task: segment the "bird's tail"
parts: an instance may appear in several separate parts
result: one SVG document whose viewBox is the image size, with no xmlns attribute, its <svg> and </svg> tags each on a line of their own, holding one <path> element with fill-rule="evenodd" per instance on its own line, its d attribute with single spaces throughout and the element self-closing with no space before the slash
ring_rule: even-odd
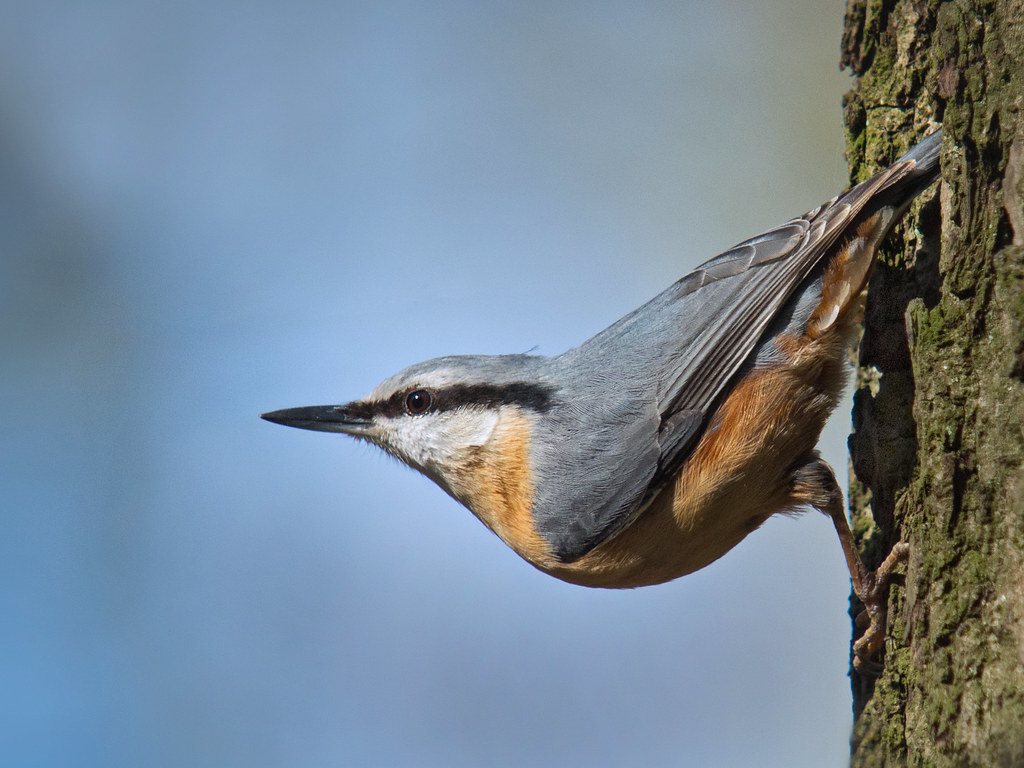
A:
<svg viewBox="0 0 1024 768">
<path fill-rule="evenodd" d="M 901 166 L 905 166 L 902 173 L 893 174 L 893 180 L 877 192 L 869 205 L 865 207 L 865 214 L 869 215 L 881 208 L 890 207 L 895 209 L 892 223 L 898 220 L 912 200 L 938 179 L 940 170 L 939 158 L 942 136 L 941 127 L 919 142 L 893 163 L 884 173 L 893 171 Z"/>
<path fill-rule="evenodd" d="M 870 184 L 881 176 L 888 176 L 876 190 L 848 231 L 846 240 L 826 269 L 822 286 L 822 298 L 808 324 L 808 337 L 817 338 L 834 328 L 848 326 L 860 312 L 860 297 L 865 288 L 872 269 L 878 248 L 915 198 L 935 182 L 939 175 L 939 151 L 941 143 L 941 128 L 925 138 L 877 176 L 864 184 Z"/>
</svg>

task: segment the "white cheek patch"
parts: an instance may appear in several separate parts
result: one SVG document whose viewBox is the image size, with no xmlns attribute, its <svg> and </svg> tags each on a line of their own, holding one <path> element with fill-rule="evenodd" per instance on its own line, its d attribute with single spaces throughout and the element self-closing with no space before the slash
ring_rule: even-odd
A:
<svg viewBox="0 0 1024 768">
<path fill-rule="evenodd" d="M 417 416 L 403 416 L 381 420 L 383 439 L 387 449 L 415 468 L 435 474 L 440 470 L 451 467 L 466 449 L 484 445 L 491 437 L 499 417 L 495 410 L 486 408 L 460 408 L 438 413 L 428 413 Z"/>
</svg>

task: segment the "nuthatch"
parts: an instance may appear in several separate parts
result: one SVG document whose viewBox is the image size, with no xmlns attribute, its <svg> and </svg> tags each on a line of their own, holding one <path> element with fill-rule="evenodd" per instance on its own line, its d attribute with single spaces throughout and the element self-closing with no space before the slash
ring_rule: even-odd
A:
<svg viewBox="0 0 1024 768">
<path fill-rule="evenodd" d="M 876 572 L 863 565 L 846 520 L 841 488 L 814 446 L 845 380 L 847 347 L 863 306 L 863 295 L 877 249 L 913 199 L 938 178 L 941 131 L 935 131 L 884 171 L 807 213 L 718 255 L 594 337 L 559 355 L 446 356 L 413 365 L 378 385 L 367 398 L 344 405 L 303 407 L 263 414 L 264 419 L 293 427 L 346 434 L 373 443 L 436 482 L 533 566 L 564 581 L 595 587 L 622 588 L 661 583 L 698 570 L 722 556 L 773 514 L 811 506 L 831 517 L 844 550 L 855 593 L 866 606 L 871 625 L 855 646 L 855 665 L 870 658 L 884 639 L 886 602 L 891 571 L 907 555 L 908 545 L 899 542 Z"/>
</svg>

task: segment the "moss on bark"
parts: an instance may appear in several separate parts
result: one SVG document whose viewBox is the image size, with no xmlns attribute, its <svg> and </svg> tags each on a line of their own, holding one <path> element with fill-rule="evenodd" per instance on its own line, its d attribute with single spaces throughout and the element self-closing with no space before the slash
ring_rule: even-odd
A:
<svg viewBox="0 0 1024 768">
<path fill-rule="evenodd" d="M 841 59 L 859 78 L 844 102 L 852 180 L 860 180 L 892 160 L 936 121 L 944 124 L 943 186 L 921 198 L 884 254 L 869 287 L 851 440 L 853 515 L 868 556 L 877 558 L 899 537 L 913 547 L 904 586 L 893 587 L 884 671 L 877 680 L 854 675 L 853 766 L 1024 766 L 1024 205 L 1024 0 L 894 2 L 890 0 L 850 0 Z"/>
</svg>

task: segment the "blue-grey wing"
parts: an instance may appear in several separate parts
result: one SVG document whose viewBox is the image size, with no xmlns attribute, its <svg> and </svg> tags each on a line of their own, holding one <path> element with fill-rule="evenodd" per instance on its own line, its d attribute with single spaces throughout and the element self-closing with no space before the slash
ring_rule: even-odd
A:
<svg viewBox="0 0 1024 768">
<path fill-rule="evenodd" d="M 870 199 L 900 182 L 922 161 L 917 157 L 900 161 L 842 195 L 797 218 L 734 247 L 701 265 L 643 306 L 559 358 L 576 411 L 561 409 L 551 437 L 540 449 L 550 454 L 542 463 L 556 459 L 574 475 L 572 483 L 562 478 L 539 478 L 534 515 L 539 529 L 561 561 L 572 562 L 626 527 L 691 454 L 721 397 L 779 314 L 820 266 Z M 937 139 L 927 158 L 937 155 Z"/>
</svg>

